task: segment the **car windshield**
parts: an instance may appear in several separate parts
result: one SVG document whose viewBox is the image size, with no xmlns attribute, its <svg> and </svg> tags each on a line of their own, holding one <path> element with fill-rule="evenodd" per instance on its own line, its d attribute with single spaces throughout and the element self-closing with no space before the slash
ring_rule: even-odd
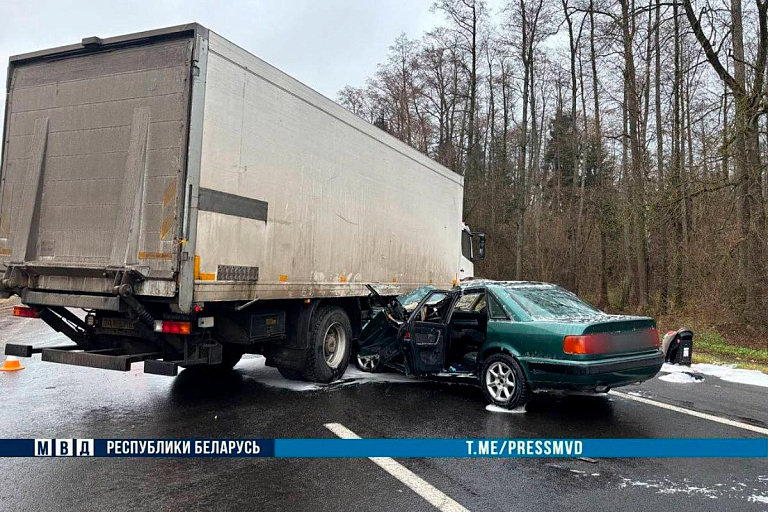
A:
<svg viewBox="0 0 768 512">
<path fill-rule="evenodd" d="M 503 288 L 504 292 L 527 312 L 532 319 L 548 319 L 561 317 L 586 316 L 602 315 L 602 312 L 580 299 L 574 294 L 564 289 L 558 287 L 544 288 Z"/>
<path fill-rule="evenodd" d="M 411 312 L 428 293 L 435 289 L 433 286 L 426 286 L 408 293 L 398 296 L 397 299 L 407 312 Z"/>
</svg>

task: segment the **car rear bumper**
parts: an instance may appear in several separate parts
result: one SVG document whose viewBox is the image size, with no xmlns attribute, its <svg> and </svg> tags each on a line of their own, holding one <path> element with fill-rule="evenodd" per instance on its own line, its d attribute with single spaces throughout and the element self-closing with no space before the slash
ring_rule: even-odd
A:
<svg viewBox="0 0 768 512">
<path fill-rule="evenodd" d="M 658 350 L 653 353 L 612 358 L 608 360 L 590 361 L 560 361 L 544 359 L 530 359 L 522 361 L 527 368 L 529 380 L 534 388 L 573 389 L 588 390 L 603 387 L 617 387 L 650 379 L 657 374 L 664 362 L 664 354 Z"/>
</svg>

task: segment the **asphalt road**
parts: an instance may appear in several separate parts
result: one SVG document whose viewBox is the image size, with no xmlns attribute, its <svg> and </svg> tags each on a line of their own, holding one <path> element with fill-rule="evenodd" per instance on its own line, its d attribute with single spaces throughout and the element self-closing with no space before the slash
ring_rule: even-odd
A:
<svg viewBox="0 0 768 512">
<path fill-rule="evenodd" d="M 38 356 L 24 360 L 26 370 L 0 375 L 0 437 L 30 438 L 335 437 L 323 424 L 338 422 L 362 437 L 758 437 L 759 433 L 643 403 L 618 395 L 595 397 L 537 393 L 524 414 L 488 413 L 478 388 L 408 380 L 397 375 L 377 377 L 384 382 L 361 381 L 353 371 L 348 381 L 326 387 L 306 386 L 292 389 L 257 357 L 245 358 L 232 373 L 217 379 L 184 370 L 176 379 L 142 374 L 140 364 L 123 373 L 42 363 Z M 22 459 L 0 460 L 0 510 L 227 510 L 240 509 L 277 511 L 394 510 L 435 510 L 428 502 L 368 459 L 323 460 L 319 459 Z M 765 459 L 603 459 L 592 461 L 561 459 L 399 459 L 401 464 L 469 510 L 673 510 L 701 512 L 707 510 L 768 510 L 768 464 Z M 623 389 L 626 393 L 768 429 L 768 388 L 736 384 L 709 377 L 695 384 L 675 384 L 657 380 Z M 0 314 L 0 349 L 8 342 L 51 346 L 65 341 L 39 321 L 9 318 L 7 311 Z"/>
</svg>

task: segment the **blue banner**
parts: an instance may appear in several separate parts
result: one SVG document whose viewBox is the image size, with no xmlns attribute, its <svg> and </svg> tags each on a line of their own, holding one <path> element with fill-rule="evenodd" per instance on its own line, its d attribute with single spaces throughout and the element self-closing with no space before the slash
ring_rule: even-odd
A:
<svg viewBox="0 0 768 512">
<path fill-rule="evenodd" d="M 0 439 L 0 457 L 179 457 L 183 458 L 204 457 L 232 457 L 241 458 L 264 457 L 297 458 L 356 458 L 379 457 L 406 458 L 573 458 L 578 457 L 603 458 L 768 458 L 768 438 L 632 439 L 424 439 L 415 438 L 395 439 L 320 439 L 282 438 L 278 439 Z"/>
<path fill-rule="evenodd" d="M 275 444 L 275 457 L 318 457 L 322 458 L 343 457 L 443 458 L 556 458 L 588 457 L 593 458 L 677 458 L 768 457 L 768 439 L 706 439 L 276 439 Z"/>
</svg>

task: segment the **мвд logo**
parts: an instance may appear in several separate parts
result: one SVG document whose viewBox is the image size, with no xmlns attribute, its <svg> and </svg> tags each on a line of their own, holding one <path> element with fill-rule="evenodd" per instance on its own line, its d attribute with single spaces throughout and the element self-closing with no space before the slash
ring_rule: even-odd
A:
<svg viewBox="0 0 768 512">
<path fill-rule="evenodd" d="M 60 457 L 85 456 L 94 456 L 94 439 L 34 439 L 34 455 L 41 457 L 49 457 L 53 456 Z"/>
</svg>

